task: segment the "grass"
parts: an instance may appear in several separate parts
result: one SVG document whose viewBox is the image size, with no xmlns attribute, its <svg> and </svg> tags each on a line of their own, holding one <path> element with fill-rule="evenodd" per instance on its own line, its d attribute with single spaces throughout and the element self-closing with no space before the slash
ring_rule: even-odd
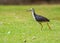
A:
<svg viewBox="0 0 60 43">
<path fill-rule="evenodd" d="M 21 6 L 23 5 L 17 6 L 4 6 L 0 5 L 0 43 L 24 43 L 24 40 L 26 40 L 26 43 L 60 43 L 60 5 L 25 5 Z M 46 17 L 50 19 L 50 25 L 52 30 L 48 30 L 50 29 L 48 28 L 46 23 L 43 23 L 43 27 L 44 26 L 42 31 L 41 32 L 41 27 L 32 17 L 31 12 L 27 12 L 26 10 L 31 8 L 35 8 L 37 14 L 39 14 Z"/>
</svg>

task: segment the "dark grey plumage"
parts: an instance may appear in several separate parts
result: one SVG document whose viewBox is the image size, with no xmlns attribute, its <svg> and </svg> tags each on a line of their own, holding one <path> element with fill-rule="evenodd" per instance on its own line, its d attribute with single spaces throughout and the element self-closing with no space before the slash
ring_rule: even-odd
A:
<svg viewBox="0 0 60 43">
<path fill-rule="evenodd" d="M 38 15 L 34 14 L 36 21 L 41 22 L 49 22 L 50 20 L 40 15 Z"/>
<path fill-rule="evenodd" d="M 35 20 L 40 24 L 41 24 L 42 27 L 43 27 L 41 23 L 42 22 L 47 22 L 47 24 L 49 28 L 50 29 L 51 29 L 48 23 L 49 22 L 51 21 L 45 17 L 44 17 L 40 15 L 36 14 L 34 8 L 31 8 L 30 11 L 32 11 L 32 15 Z M 41 28 L 41 29 L 42 29 L 43 28 Z"/>
</svg>

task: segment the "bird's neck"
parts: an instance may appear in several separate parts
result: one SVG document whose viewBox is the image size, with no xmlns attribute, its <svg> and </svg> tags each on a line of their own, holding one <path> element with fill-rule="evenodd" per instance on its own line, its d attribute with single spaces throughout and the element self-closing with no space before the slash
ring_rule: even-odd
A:
<svg viewBox="0 0 60 43">
<path fill-rule="evenodd" d="M 32 15 L 35 15 L 35 11 L 32 11 Z"/>
<path fill-rule="evenodd" d="M 35 11 L 32 11 L 32 15 L 35 21 Z"/>
</svg>

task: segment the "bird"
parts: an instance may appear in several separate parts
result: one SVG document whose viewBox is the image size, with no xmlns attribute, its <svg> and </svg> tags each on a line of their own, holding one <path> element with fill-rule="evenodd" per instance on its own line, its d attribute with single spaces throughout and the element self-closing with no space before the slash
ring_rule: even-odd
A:
<svg viewBox="0 0 60 43">
<path fill-rule="evenodd" d="M 37 21 L 41 26 L 41 31 L 43 27 L 42 23 L 45 22 L 46 22 L 50 30 L 51 30 L 51 26 L 50 28 L 48 21 L 49 22 L 51 21 L 47 18 L 43 16 L 39 15 L 35 13 L 35 9 L 33 8 L 32 8 L 28 10 L 32 12 L 32 15 L 35 21 Z"/>
</svg>

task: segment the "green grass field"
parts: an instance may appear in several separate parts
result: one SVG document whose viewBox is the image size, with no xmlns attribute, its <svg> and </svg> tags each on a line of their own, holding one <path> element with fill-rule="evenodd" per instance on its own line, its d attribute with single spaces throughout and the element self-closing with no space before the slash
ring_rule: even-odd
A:
<svg viewBox="0 0 60 43">
<path fill-rule="evenodd" d="M 17 6 L 9 6 L 5 5 L 7 6 L 0 5 L 0 43 L 25 43 L 24 40 L 26 40 L 26 43 L 60 43 L 60 5 L 25 5 L 21 6 L 23 5 Z M 31 12 L 29 12 L 25 11 L 31 8 L 35 8 L 37 14 L 39 14 L 46 17 L 50 19 L 49 25 L 50 24 L 52 30 L 49 30 L 49 29 L 46 23 L 42 23 L 44 27 L 43 28 L 41 31 L 41 25 L 36 22 L 33 18 L 31 14 Z"/>
</svg>

